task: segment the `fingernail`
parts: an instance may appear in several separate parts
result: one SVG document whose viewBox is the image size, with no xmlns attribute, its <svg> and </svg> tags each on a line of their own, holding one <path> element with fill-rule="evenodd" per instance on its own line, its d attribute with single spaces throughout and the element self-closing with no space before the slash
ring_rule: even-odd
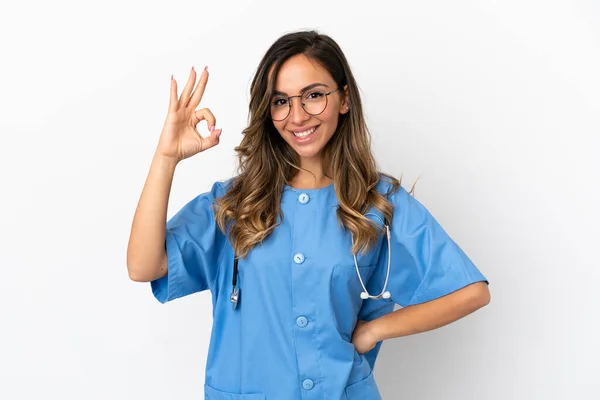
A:
<svg viewBox="0 0 600 400">
<path fill-rule="evenodd" d="M 214 128 L 214 125 L 212 125 L 209 127 L 209 131 L 212 132 L 213 132 Z"/>
<path fill-rule="evenodd" d="M 191 69 L 192 69 L 193 72 L 194 70 L 194 66 L 193 65 Z"/>
<path fill-rule="evenodd" d="M 209 66 L 205 66 L 204 69 L 205 70 L 207 71 L 208 67 Z"/>
</svg>

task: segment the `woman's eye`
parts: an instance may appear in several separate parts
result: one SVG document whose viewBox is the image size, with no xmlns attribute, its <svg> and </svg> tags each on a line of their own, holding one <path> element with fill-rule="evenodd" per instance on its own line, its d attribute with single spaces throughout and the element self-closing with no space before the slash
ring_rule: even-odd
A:
<svg viewBox="0 0 600 400">
<path fill-rule="evenodd" d="M 306 97 L 309 99 L 315 99 L 319 98 L 325 94 L 321 92 L 309 92 Z"/>
<path fill-rule="evenodd" d="M 287 100 L 288 99 L 275 99 L 272 104 L 275 106 L 282 106 L 286 104 Z"/>
</svg>

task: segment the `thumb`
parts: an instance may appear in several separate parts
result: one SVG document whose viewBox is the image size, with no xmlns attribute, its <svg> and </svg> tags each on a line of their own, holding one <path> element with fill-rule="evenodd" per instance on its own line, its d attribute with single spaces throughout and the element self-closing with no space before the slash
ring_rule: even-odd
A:
<svg viewBox="0 0 600 400">
<path fill-rule="evenodd" d="M 210 136 L 206 138 L 202 139 L 206 145 L 204 148 L 204 150 L 211 148 L 219 144 L 220 140 L 220 136 L 222 132 L 222 129 L 217 129 L 212 131 Z"/>
</svg>

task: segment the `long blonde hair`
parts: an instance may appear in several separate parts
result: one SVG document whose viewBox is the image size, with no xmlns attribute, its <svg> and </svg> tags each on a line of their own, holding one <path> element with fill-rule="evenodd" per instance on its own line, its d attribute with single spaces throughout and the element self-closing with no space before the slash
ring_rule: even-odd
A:
<svg viewBox="0 0 600 400">
<path fill-rule="evenodd" d="M 301 170 L 299 156 L 282 138 L 269 118 L 270 104 L 278 71 L 283 62 L 296 54 L 303 54 L 317 62 L 329 72 L 339 87 L 348 86 L 350 113 L 340 114 L 336 132 L 322 150 L 323 173 L 333 180 L 339 206 L 336 211 L 339 222 L 354 235 L 352 253 L 369 250 L 377 241 L 381 231 L 364 214 L 372 207 L 380 211 L 388 221 L 392 221 L 393 207 L 384 196 L 377 191 L 376 187 L 380 179 L 376 162 L 371 151 L 371 139 L 364 117 L 358 87 L 345 57 L 337 43 L 328 36 L 314 31 L 301 31 L 283 35 L 270 47 L 259 64 L 251 85 L 249 111 L 249 126 L 244 129 L 241 144 L 234 149 L 238 154 L 238 175 L 232 178 L 230 189 L 215 203 L 215 219 L 224 235 L 230 227 L 230 239 L 237 257 L 244 258 L 255 245 L 260 243 L 276 228 L 278 216 L 284 219 L 280 205 L 284 186 Z M 400 188 L 401 182 L 389 174 L 380 173 L 390 179 L 392 186 L 385 196 Z"/>
</svg>

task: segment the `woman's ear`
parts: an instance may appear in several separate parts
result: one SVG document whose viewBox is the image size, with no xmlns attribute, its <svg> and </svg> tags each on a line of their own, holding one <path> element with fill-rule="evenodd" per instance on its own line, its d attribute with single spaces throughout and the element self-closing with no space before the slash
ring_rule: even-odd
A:
<svg viewBox="0 0 600 400">
<path fill-rule="evenodd" d="M 346 84 L 343 89 L 342 101 L 340 104 L 340 111 L 339 109 L 340 114 L 345 114 L 349 112 L 350 108 L 349 100 L 348 87 Z"/>
</svg>

